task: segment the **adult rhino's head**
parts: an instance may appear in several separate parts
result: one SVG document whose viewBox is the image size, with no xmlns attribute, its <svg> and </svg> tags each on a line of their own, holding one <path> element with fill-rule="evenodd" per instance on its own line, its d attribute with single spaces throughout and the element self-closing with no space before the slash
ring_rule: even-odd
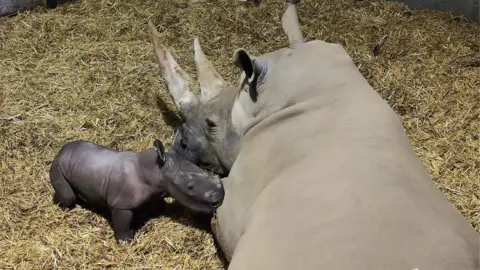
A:
<svg viewBox="0 0 480 270">
<path fill-rule="evenodd" d="M 162 75 L 168 85 L 168 89 L 174 100 L 180 115 L 184 122 L 181 126 L 176 128 L 174 140 L 170 149 L 196 165 L 221 175 L 227 175 L 237 155 L 237 144 L 240 139 L 231 127 L 231 109 L 235 98 L 236 88 L 229 85 L 220 75 L 202 51 L 198 38 L 194 39 L 195 60 L 201 92 L 199 96 L 190 91 L 189 85 L 190 79 L 187 73 L 180 67 L 164 44 L 162 38 L 150 21 L 149 23 L 152 41 Z"/>
</svg>

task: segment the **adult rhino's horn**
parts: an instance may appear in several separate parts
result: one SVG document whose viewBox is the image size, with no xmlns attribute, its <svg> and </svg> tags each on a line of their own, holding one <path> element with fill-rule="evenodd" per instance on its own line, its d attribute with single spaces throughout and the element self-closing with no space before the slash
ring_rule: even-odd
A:
<svg viewBox="0 0 480 270">
<path fill-rule="evenodd" d="M 201 90 L 201 96 L 202 100 L 209 100 L 214 97 L 218 95 L 223 88 L 225 84 L 224 80 L 221 76 L 216 70 L 212 63 L 207 59 L 200 45 L 199 39 L 196 37 L 194 41 L 195 61 L 198 73 L 199 82 Z"/>
<path fill-rule="evenodd" d="M 162 76 L 168 85 L 168 89 L 173 98 L 176 105 L 181 112 L 188 106 L 197 105 L 198 100 L 195 94 L 190 91 L 189 84 L 190 79 L 188 75 L 178 64 L 173 57 L 170 51 L 165 46 L 162 38 L 155 28 L 152 22 L 148 21 L 152 42 Z"/>
</svg>

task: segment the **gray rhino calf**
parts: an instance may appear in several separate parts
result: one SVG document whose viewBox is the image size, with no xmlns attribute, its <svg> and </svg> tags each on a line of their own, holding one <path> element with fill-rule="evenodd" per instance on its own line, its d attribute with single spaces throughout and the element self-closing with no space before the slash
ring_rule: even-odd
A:
<svg viewBox="0 0 480 270">
<path fill-rule="evenodd" d="M 77 140 L 64 145 L 53 161 L 50 170 L 50 180 L 55 192 L 54 197 L 54 203 L 65 209 L 70 209 L 74 207 L 78 197 L 90 205 L 109 209 L 111 214 L 113 228 L 116 240 L 131 240 L 134 235 L 132 227 L 133 213 L 142 206 L 155 200 L 170 195 L 182 205 L 197 212 L 210 214 L 220 205 L 224 197 L 224 191 L 223 186 L 217 177 L 204 171 L 192 163 L 179 157 L 173 153 L 166 153 L 163 145 L 159 140 L 155 140 L 156 150 L 150 149 L 141 152 L 127 151 L 121 152 L 83 140 Z"/>
</svg>

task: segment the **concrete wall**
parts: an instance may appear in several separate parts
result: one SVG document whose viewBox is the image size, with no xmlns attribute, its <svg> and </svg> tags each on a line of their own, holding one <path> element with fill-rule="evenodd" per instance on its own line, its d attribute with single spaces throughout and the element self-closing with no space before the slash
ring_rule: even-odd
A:
<svg viewBox="0 0 480 270">
<path fill-rule="evenodd" d="M 46 1 L 44 0 L 0 0 L 0 16 L 12 15 L 20 11 L 24 11 L 25 10 L 34 8 L 37 6 L 42 5 L 46 5 Z"/>
<path fill-rule="evenodd" d="M 463 16 L 468 19 L 480 23 L 480 5 L 479 0 L 392 0 L 402 2 L 412 9 L 432 9 L 444 11 L 449 11 L 453 14 L 459 16 Z"/>
</svg>

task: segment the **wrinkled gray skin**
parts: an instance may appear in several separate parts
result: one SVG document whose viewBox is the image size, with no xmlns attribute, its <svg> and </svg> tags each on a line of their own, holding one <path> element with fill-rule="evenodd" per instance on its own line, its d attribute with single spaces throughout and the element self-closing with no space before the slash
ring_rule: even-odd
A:
<svg viewBox="0 0 480 270">
<path fill-rule="evenodd" d="M 186 73 L 177 63 L 170 52 L 165 46 L 161 37 L 151 22 L 149 22 L 150 32 L 154 49 L 162 75 L 184 122 L 181 126 L 176 129 L 175 136 L 170 150 L 205 169 L 212 171 L 222 176 L 227 175 L 237 155 L 239 138 L 231 125 L 231 109 L 238 89 L 224 81 L 204 54 L 197 37 L 194 42 L 195 58 L 201 90 L 201 95 L 196 95 L 190 91 L 189 86 L 190 78 Z"/>
<path fill-rule="evenodd" d="M 73 209 L 78 197 L 93 206 L 107 208 L 111 211 L 114 233 L 117 240 L 131 240 L 134 235 L 131 224 L 134 213 L 142 206 L 167 196 L 173 197 L 182 205 L 194 211 L 208 214 L 213 213 L 223 200 L 224 194 L 223 186 L 217 177 L 204 171 L 192 163 L 187 161 L 172 153 L 165 153 L 163 145 L 159 140 L 154 140 L 157 150 L 149 149 L 141 152 L 127 151 L 121 152 L 82 140 L 66 143 L 53 160 L 50 170 L 50 180 L 55 192 L 54 202 L 63 208 Z"/>
</svg>

